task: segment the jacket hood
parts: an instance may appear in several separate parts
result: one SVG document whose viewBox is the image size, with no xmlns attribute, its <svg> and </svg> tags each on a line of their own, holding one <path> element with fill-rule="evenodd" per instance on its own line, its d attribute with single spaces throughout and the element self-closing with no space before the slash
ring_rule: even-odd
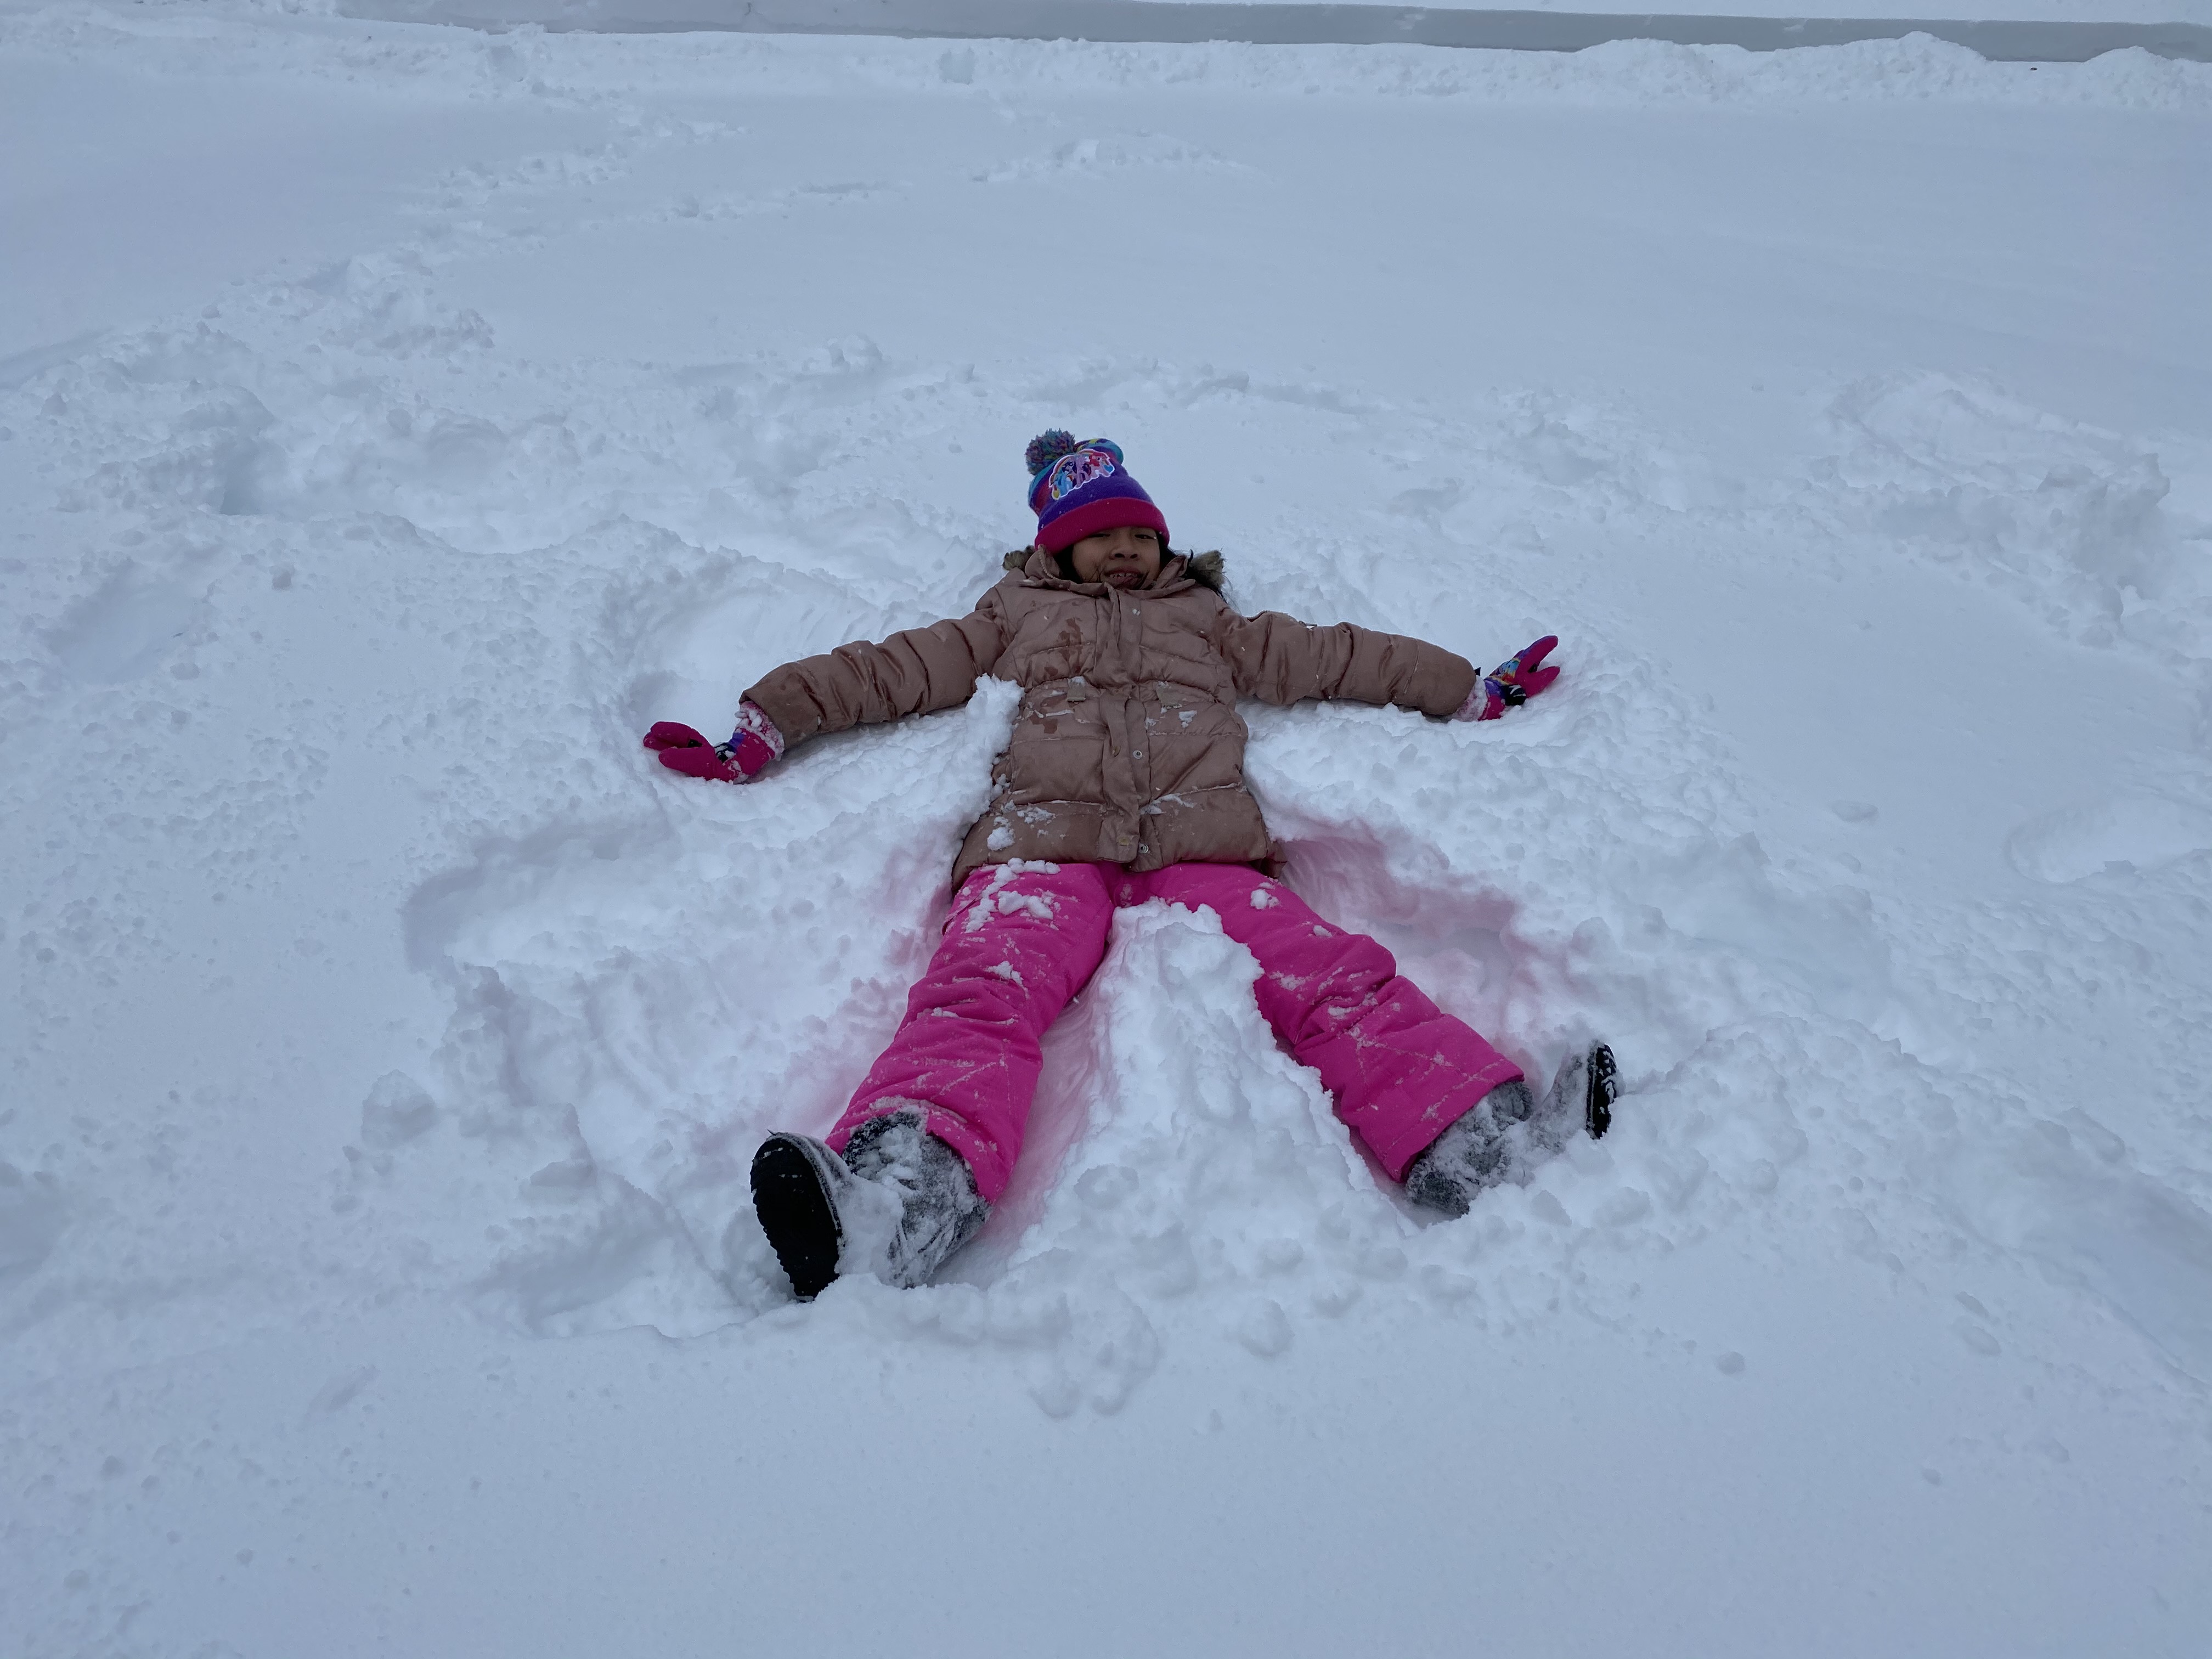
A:
<svg viewBox="0 0 2212 1659">
<path fill-rule="evenodd" d="M 1219 551 L 1205 551 L 1194 554 L 1172 554 L 1164 564 L 1159 575 L 1142 592 L 1164 595 L 1194 584 L 1221 593 L 1225 576 L 1224 558 Z M 1079 584 L 1060 574 L 1056 556 L 1033 546 L 1007 551 L 1001 562 L 1005 570 L 1020 573 L 1027 581 L 1080 592 L 1104 591 L 1104 584 Z"/>
</svg>

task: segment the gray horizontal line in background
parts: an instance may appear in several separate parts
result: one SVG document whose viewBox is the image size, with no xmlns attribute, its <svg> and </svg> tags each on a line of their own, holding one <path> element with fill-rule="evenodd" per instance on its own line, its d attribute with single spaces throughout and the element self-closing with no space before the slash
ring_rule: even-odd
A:
<svg viewBox="0 0 2212 1659">
<path fill-rule="evenodd" d="M 354 0 L 340 8 L 353 16 L 500 28 L 536 23 L 549 29 L 613 32 L 721 31 L 951 39 L 1076 40 L 1111 43 L 1395 44 L 1568 52 L 1620 40 L 1651 40 L 1685 45 L 1726 45 L 1759 52 L 1895 38 L 1917 32 L 1970 48 L 1991 61 L 2081 62 L 2113 49 L 2136 46 L 2167 58 L 2212 62 L 2212 27 L 2188 23 L 2158 23 L 1701 16 L 1402 8 L 1362 4 L 1161 3 L 1155 0 Z"/>
</svg>

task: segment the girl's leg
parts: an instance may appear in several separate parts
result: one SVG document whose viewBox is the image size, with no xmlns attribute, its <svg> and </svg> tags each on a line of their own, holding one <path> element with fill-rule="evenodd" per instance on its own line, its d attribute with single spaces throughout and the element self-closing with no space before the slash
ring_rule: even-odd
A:
<svg viewBox="0 0 2212 1659">
<path fill-rule="evenodd" d="M 986 1201 L 995 1201 L 1010 1178 L 1040 1073 L 1042 1035 L 1095 970 L 1103 957 L 1113 910 L 1104 871 L 1090 865 L 1030 865 L 978 869 L 963 882 L 930 966 L 912 991 L 901 1026 L 827 1139 L 841 1153 L 859 1125 L 914 1103 L 925 1108 L 925 1127 L 963 1154 Z"/>
<path fill-rule="evenodd" d="M 1255 988 L 1261 1012 L 1297 1060 L 1316 1069 L 1335 1099 L 1337 1114 L 1375 1154 L 1393 1180 L 1403 1181 L 1407 1164 L 1493 1089 L 1523 1074 L 1470 1027 L 1441 1011 L 1413 983 L 1397 974 L 1394 958 L 1377 941 L 1328 925 L 1290 890 L 1244 866 L 1178 864 L 1142 878 L 1146 896 L 1215 910 L 1228 934 L 1251 951 L 1262 970 Z"/>
</svg>

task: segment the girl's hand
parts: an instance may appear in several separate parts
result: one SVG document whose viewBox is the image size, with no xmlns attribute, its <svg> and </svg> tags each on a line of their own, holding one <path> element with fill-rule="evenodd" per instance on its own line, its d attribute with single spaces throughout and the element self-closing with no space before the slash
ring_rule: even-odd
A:
<svg viewBox="0 0 2212 1659">
<path fill-rule="evenodd" d="M 741 711 L 740 722 L 729 744 L 714 745 L 696 729 L 678 722 L 657 721 L 642 740 L 645 747 L 656 751 L 662 765 L 687 775 L 737 784 L 749 782 L 781 753 L 781 742 L 763 714 L 750 720 Z"/>
<path fill-rule="evenodd" d="M 1549 687 L 1560 675 L 1559 667 L 1543 665 L 1545 657 L 1558 646 L 1557 635 L 1545 635 L 1483 676 L 1454 718 L 1460 720 L 1481 720 L 1499 719 L 1507 708 L 1516 707 Z"/>
</svg>

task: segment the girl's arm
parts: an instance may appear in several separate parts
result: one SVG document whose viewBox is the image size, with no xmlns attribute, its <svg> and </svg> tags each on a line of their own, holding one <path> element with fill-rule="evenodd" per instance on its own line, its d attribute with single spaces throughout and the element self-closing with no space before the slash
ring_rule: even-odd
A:
<svg viewBox="0 0 2212 1659">
<path fill-rule="evenodd" d="M 971 697 L 976 679 L 992 670 L 1004 645 L 1003 613 L 994 588 L 969 616 L 902 631 L 878 643 L 855 642 L 774 669 L 744 694 L 744 700 L 766 713 L 787 750 L 820 734 L 957 706 Z"/>
<path fill-rule="evenodd" d="M 1476 665 L 1455 653 L 1414 638 L 1382 633 L 1347 623 L 1318 627 L 1273 611 L 1244 618 L 1224 607 L 1215 639 L 1241 693 L 1281 706 L 1311 698 L 1343 699 L 1374 704 L 1392 704 L 1439 718 L 1451 717 L 1464 708 L 1481 682 Z"/>
</svg>

